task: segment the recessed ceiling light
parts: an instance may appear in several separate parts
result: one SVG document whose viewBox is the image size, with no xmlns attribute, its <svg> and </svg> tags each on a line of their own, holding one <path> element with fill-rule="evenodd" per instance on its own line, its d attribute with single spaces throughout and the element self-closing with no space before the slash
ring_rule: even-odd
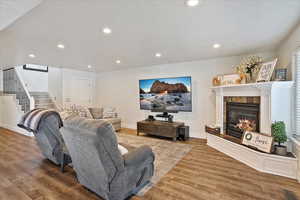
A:
<svg viewBox="0 0 300 200">
<path fill-rule="evenodd" d="M 217 48 L 216 49 L 221 47 L 221 45 L 217 43 L 213 45 L 213 48 Z"/>
<path fill-rule="evenodd" d="M 199 5 L 200 1 L 198 0 L 186 0 L 186 2 L 185 2 L 187 6 L 191 7 L 195 7 L 195 6 Z"/>
<path fill-rule="evenodd" d="M 93 67 L 90 65 L 86 66 L 90 69 Z"/>
<path fill-rule="evenodd" d="M 34 58 L 37 57 L 33 54 L 32 54 L 27 55 L 31 58 Z"/>
<path fill-rule="evenodd" d="M 122 62 L 120 60 L 116 60 L 116 63 L 119 64 Z"/>
<path fill-rule="evenodd" d="M 160 53 L 156 53 L 155 56 L 159 58 L 160 57 L 163 55 Z"/>
<path fill-rule="evenodd" d="M 62 44 L 58 44 L 57 47 L 61 49 L 64 49 L 66 47 Z"/>
<path fill-rule="evenodd" d="M 102 32 L 103 30 L 103 33 L 107 34 L 111 34 L 112 30 L 111 29 L 106 27 L 107 28 L 103 28 Z"/>
</svg>

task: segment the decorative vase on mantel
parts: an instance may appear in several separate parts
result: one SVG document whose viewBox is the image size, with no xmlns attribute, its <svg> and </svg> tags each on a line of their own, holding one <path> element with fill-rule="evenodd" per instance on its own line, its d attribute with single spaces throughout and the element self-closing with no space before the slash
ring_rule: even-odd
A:
<svg viewBox="0 0 300 200">
<path fill-rule="evenodd" d="M 246 73 L 246 83 L 251 83 L 255 82 L 254 77 L 253 79 L 253 74 L 251 73 Z"/>
<path fill-rule="evenodd" d="M 236 72 L 242 74 L 244 74 L 246 77 L 246 83 L 252 83 L 256 81 L 256 77 L 262 63 L 262 58 L 258 56 L 250 56 L 248 57 L 243 59 L 239 65 L 237 66 L 236 67 Z"/>
</svg>

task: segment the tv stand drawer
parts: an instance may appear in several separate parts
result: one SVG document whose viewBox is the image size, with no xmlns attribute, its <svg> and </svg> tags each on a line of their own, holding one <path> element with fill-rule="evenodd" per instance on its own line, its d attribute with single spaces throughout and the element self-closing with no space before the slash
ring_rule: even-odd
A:
<svg viewBox="0 0 300 200">
<path fill-rule="evenodd" d="M 168 123 L 170 122 L 152 121 L 140 121 L 142 122 L 137 122 L 137 134 L 138 136 L 140 132 L 152 135 L 167 137 L 172 138 L 174 139 L 175 141 L 178 136 L 179 128 L 185 125 L 181 122 Z"/>
<path fill-rule="evenodd" d="M 138 131 L 141 132 L 149 134 L 155 134 L 157 131 L 157 126 L 149 124 L 146 124 L 138 123 Z"/>
</svg>

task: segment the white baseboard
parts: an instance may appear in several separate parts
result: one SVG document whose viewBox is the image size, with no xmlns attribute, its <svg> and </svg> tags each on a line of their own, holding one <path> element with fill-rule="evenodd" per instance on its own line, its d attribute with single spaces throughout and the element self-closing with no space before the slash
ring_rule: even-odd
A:
<svg viewBox="0 0 300 200">
<path fill-rule="evenodd" d="M 6 124 L 1 124 L 1 128 L 2 127 L 4 128 L 20 134 L 27 136 L 33 137 L 34 136 L 31 132 L 30 134 L 29 132 L 22 129 L 18 127 L 11 126 Z"/>
</svg>

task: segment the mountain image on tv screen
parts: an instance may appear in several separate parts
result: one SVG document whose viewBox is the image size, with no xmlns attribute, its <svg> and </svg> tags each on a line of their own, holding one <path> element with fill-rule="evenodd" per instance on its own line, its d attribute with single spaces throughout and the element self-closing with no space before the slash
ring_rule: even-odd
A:
<svg viewBox="0 0 300 200">
<path fill-rule="evenodd" d="M 192 104 L 191 81 L 191 77 L 177 77 L 175 78 L 163 78 L 143 80 L 139 80 L 140 92 L 140 108 L 144 110 L 153 110 L 153 111 L 157 110 L 166 112 L 170 111 L 179 111 L 192 112 Z"/>
</svg>

